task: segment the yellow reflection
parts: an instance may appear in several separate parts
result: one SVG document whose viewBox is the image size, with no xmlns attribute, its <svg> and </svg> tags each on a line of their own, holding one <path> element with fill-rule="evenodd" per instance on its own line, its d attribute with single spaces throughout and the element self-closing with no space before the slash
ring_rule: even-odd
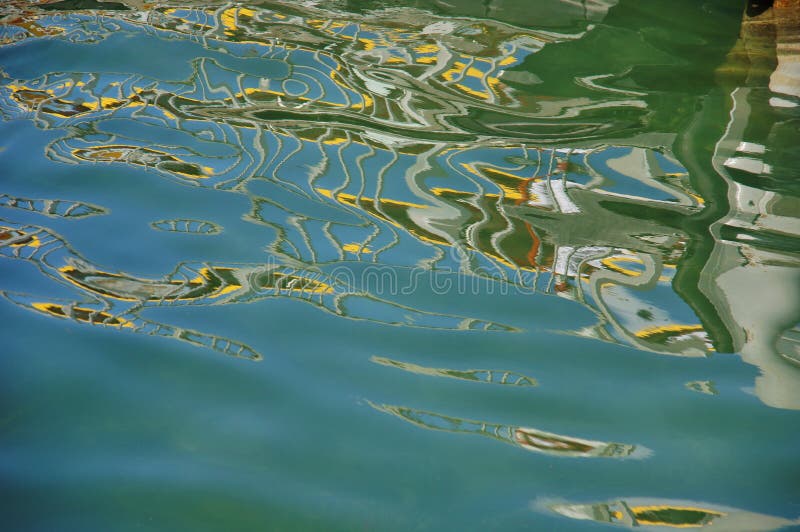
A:
<svg viewBox="0 0 800 532">
<path fill-rule="evenodd" d="M 8 227 L 0 226 L 0 245 L 8 245 L 14 248 L 28 247 L 33 248 L 39 248 L 41 245 L 41 241 L 36 234 L 32 235 L 18 229 Z"/>
<path fill-rule="evenodd" d="M 30 306 L 39 311 L 57 317 L 68 318 L 72 318 L 80 322 L 116 327 L 120 327 L 133 328 L 134 326 L 131 322 L 122 318 L 113 316 L 107 312 L 95 310 L 90 308 L 75 306 L 67 306 L 50 302 L 33 302 Z"/>
<path fill-rule="evenodd" d="M 667 342 L 669 339 L 696 332 L 704 332 L 703 325 L 692 325 L 670 324 L 671 325 L 657 326 L 648 328 L 635 332 L 636 337 L 654 342 L 661 343 Z"/>
<path fill-rule="evenodd" d="M 372 249 L 357 243 L 350 243 L 342 246 L 342 249 L 347 252 L 357 254 L 363 253 L 368 254 L 372 253 Z"/>
<path fill-rule="evenodd" d="M 144 166 L 153 166 L 157 165 L 160 169 L 192 179 L 207 179 L 215 173 L 211 166 L 201 166 L 197 164 L 184 161 L 178 157 L 165 152 L 144 147 L 125 145 L 105 145 L 87 148 L 77 148 L 72 151 L 72 155 L 78 159 L 94 162 L 121 162 Z"/>
<path fill-rule="evenodd" d="M 609 502 L 584 504 L 576 503 L 553 503 L 543 500 L 539 501 L 539 505 L 562 516 L 580 520 L 589 520 L 632 528 L 641 527 L 656 527 L 668 529 L 698 529 L 761 532 L 776 530 L 789 526 L 800 524 L 800 520 L 793 520 L 710 504 L 688 501 L 674 501 L 659 499 L 626 499 Z"/>
</svg>

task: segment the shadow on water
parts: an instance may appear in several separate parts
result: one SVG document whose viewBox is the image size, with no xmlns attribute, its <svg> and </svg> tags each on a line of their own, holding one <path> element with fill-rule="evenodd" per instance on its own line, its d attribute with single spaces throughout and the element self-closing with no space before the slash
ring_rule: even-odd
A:
<svg viewBox="0 0 800 532">
<path fill-rule="evenodd" d="M 68 1 L 39 5 L 14 0 L 2 8 L 0 106 L 5 121 L 31 123 L 48 134 L 44 154 L 53 163 L 104 174 L 119 168 L 219 194 L 238 195 L 248 206 L 241 221 L 263 230 L 263 260 L 242 263 L 190 256 L 155 278 L 126 273 L 126 264 L 95 264 L 92 249 L 75 250 L 54 221 L 80 224 L 113 211 L 107 204 L 2 193 L 1 256 L 38 267 L 39 280 L 3 293 L 9 302 L 50 317 L 175 339 L 256 362 L 265 347 L 142 317 L 153 307 L 238 305 L 274 298 L 302 301 L 337 318 L 421 330 L 481 331 L 502 340 L 527 328 L 486 313 L 466 314 L 457 301 L 480 281 L 504 294 L 553 296 L 591 313 L 592 325 L 560 324 L 557 332 L 677 357 L 707 357 L 714 353 L 735 353 L 760 369 L 754 391 L 765 405 L 800 410 L 800 223 L 798 127 L 800 10 L 783 1 L 744 8 L 727 2 L 548 1 L 532 10 L 523 2 L 397 2 L 388 0 L 355 2 L 163 5 L 134 1 L 116 3 Z M 427 429 L 479 435 L 555 457 L 648 457 L 645 446 L 600 441 L 368 401 L 375 410 Z M 653 499 L 591 504 L 548 502 L 538 505 L 563 516 L 618 524 L 773 529 L 789 521 L 727 508 Z M 412 374 L 474 382 L 535 386 L 533 377 L 505 370 L 436 368 L 376 355 L 371 362 Z M 150 231 L 233 242 L 236 234 L 215 219 L 187 217 L 177 210 L 174 217 L 144 220 Z M 437 307 L 413 299 L 420 282 L 449 303 Z M 168 54 L 172 67 L 136 55 L 137 48 Z M 713 381 L 687 382 L 688 389 L 715 395 Z M 48 297 L 54 283 L 76 294 L 72 300 Z"/>
</svg>

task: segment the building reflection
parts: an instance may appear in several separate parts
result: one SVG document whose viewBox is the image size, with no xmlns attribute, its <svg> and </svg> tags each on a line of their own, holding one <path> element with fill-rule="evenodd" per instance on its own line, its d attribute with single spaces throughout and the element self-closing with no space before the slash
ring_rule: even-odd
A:
<svg viewBox="0 0 800 532">
<path fill-rule="evenodd" d="M 745 12 L 739 39 L 718 73 L 725 86 L 724 100 L 729 113 L 725 129 L 714 148 L 712 159 L 713 172 L 727 184 L 723 201 L 727 208 L 711 227 L 715 245 L 700 275 L 699 288 L 713 303 L 721 322 L 730 335 L 730 350 L 740 353 L 744 360 L 759 367 L 762 374 L 756 378 L 755 392 L 762 401 L 775 407 L 800 409 L 800 334 L 796 325 L 800 320 L 800 220 L 800 198 L 795 178 L 800 156 L 795 144 L 800 116 L 800 76 L 797 69 L 800 60 L 795 40 L 800 33 L 800 9 L 795 2 L 754 2 Z"/>
<path fill-rule="evenodd" d="M 27 119 L 61 134 L 46 149 L 51 160 L 80 165 L 123 165 L 189 185 L 246 195 L 252 207 L 245 220 L 272 230 L 268 266 L 184 263 L 162 279 L 144 279 L 102 269 L 63 251 L 29 254 L 50 278 L 67 284 L 110 305 L 242 304 L 275 294 L 305 300 L 334 315 L 389 324 L 450 329 L 511 330 L 488 320 L 436 314 L 406 307 L 357 283 L 340 283 L 332 272 L 353 262 L 485 278 L 519 291 L 544 293 L 576 302 L 597 316 L 594 325 L 567 332 L 665 355 L 702 357 L 715 352 L 736 352 L 761 369 L 755 391 L 766 404 L 800 409 L 797 328 L 800 297 L 786 297 L 787 290 L 797 291 L 797 190 L 788 177 L 797 153 L 776 143 L 792 137 L 798 93 L 791 39 L 797 28 L 782 3 L 745 18 L 742 37 L 719 72 L 731 89 L 719 104 L 730 122 L 713 130 L 717 140 L 710 161 L 698 162 L 680 146 L 702 152 L 701 137 L 690 129 L 649 127 L 663 113 L 628 73 L 582 77 L 575 94 L 555 94 L 525 66 L 559 46 L 585 49 L 589 24 L 605 17 L 612 2 L 594 2 L 591 9 L 558 21 L 571 32 L 521 28 L 497 20 L 433 17 L 420 21 L 413 11 L 348 18 L 311 6 L 305 11 L 226 4 L 210 8 L 158 6 L 109 18 L 79 14 L 68 17 L 28 12 L 2 30 L 5 44 L 44 37 L 91 43 L 121 34 L 182 44 L 175 59 L 191 66 L 189 78 L 169 81 L 156 73 L 54 72 L 32 79 L 4 79 L 0 85 L 0 109 L 6 119 Z M 36 240 L 65 242 L 45 228 L 29 230 L 8 223 L 6 256 L 23 257 Z M 212 222 L 176 219 L 151 222 L 156 230 L 219 234 Z M 52 316 L 86 316 L 78 307 L 36 302 Z M 34 205 L 33 200 L 2 199 L 0 206 Z M 702 121 L 704 111 L 684 114 Z"/>
<path fill-rule="evenodd" d="M 777 530 L 791 526 L 796 526 L 800 521 L 750 512 L 733 508 L 690 501 L 678 501 L 659 499 L 633 498 L 609 502 L 585 504 L 561 503 L 549 503 L 541 500 L 540 505 L 548 510 L 572 519 L 592 521 L 617 525 L 630 528 L 679 528 L 706 529 L 725 531 L 737 531 L 746 530 L 756 532 Z"/>
</svg>

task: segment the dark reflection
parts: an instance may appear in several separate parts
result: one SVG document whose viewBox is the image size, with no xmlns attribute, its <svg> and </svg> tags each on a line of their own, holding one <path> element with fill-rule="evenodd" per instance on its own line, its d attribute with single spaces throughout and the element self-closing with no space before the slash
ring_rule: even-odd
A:
<svg viewBox="0 0 800 532">
<path fill-rule="evenodd" d="M 406 407 L 368 403 L 377 410 L 392 415 L 422 428 L 453 433 L 475 434 L 484 436 L 517 446 L 523 449 L 554 456 L 578 458 L 600 457 L 607 458 L 642 458 L 650 455 L 650 450 L 641 446 L 611 442 L 594 441 L 542 431 L 538 429 L 527 427 L 521 427 L 464 419 Z"/>
<path fill-rule="evenodd" d="M 29 254 L 50 277 L 106 301 L 125 301 L 137 308 L 155 305 L 244 303 L 275 295 L 303 299 L 334 315 L 388 324 L 448 329 L 514 330 L 492 321 L 431 313 L 392 302 L 393 289 L 372 286 L 352 264 L 386 266 L 395 279 L 400 268 L 490 280 L 508 289 L 549 294 L 576 302 L 597 316 L 593 326 L 563 331 L 665 355 L 698 356 L 734 351 L 762 369 L 755 391 L 768 405 L 800 409 L 797 330 L 798 286 L 796 162 L 798 80 L 794 78 L 796 18 L 783 4 L 745 15 L 740 42 L 706 47 L 708 53 L 725 59 L 716 73 L 724 90 L 707 91 L 712 74 L 688 60 L 696 51 L 651 24 L 653 5 L 638 11 L 610 2 L 594 2 L 582 10 L 557 9 L 538 26 L 523 27 L 483 6 L 478 18 L 450 16 L 445 5 L 422 17 L 417 9 L 375 10 L 370 2 L 345 6 L 362 15 L 346 14 L 320 6 L 261 5 L 161 6 L 110 15 L 76 12 L 64 17 L 10 4 L 2 41 L 7 45 L 45 38 L 55 43 L 111 43 L 123 35 L 137 42 L 155 40 L 174 51 L 172 61 L 186 70 L 178 76 L 142 62 L 123 74 L 116 69 L 41 72 L 29 79 L 2 79 L 0 107 L 6 120 L 25 119 L 58 133 L 45 152 L 53 161 L 95 168 L 117 165 L 153 173 L 187 185 L 246 195 L 252 207 L 244 219 L 265 228 L 269 264 L 224 265 L 187 261 L 161 280 L 145 279 L 99 268 L 66 252 Z M 691 19 L 673 22 L 676 36 L 698 31 L 716 38 L 735 27 L 742 13 L 711 5 L 718 24 L 699 30 Z M 211 235 L 221 232 L 216 224 L 199 220 L 171 219 L 152 222 L 153 229 Z M 597 47 L 624 49 L 634 39 L 638 44 L 628 57 L 611 59 L 600 68 L 592 58 Z M 19 257 L 26 229 L 8 223 L 7 256 Z M 668 70 L 671 77 L 706 81 L 676 88 L 664 78 Z M 27 237 L 61 242 L 58 236 L 40 227 Z M 609 27 L 594 27 L 607 16 Z"/>
<path fill-rule="evenodd" d="M 129 9 L 123 4 L 118 2 L 91 0 L 61 0 L 55 2 L 41 5 L 40 8 L 46 10 L 83 10 L 88 9 L 111 10 L 124 10 Z"/>
<path fill-rule="evenodd" d="M 573 519 L 594 521 L 628 527 L 655 527 L 704 529 L 730 531 L 746 530 L 755 532 L 776 530 L 791 526 L 796 526 L 800 521 L 767 515 L 748 512 L 743 510 L 698 502 L 635 498 L 609 502 L 588 504 L 558 503 L 541 501 L 537 504 L 548 510 Z"/>
</svg>

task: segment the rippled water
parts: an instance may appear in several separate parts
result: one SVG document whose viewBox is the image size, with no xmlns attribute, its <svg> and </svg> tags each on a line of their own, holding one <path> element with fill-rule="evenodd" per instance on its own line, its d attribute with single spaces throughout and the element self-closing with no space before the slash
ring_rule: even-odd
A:
<svg viewBox="0 0 800 532">
<path fill-rule="evenodd" d="M 68 0 L 53 3 L 13 0 L 1 7 L 0 48 L 0 284 L 4 339 L 0 453 L 3 519 L 14 530 L 408 530 L 493 529 L 578 530 L 620 526 L 769 530 L 800 526 L 800 185 L 800 9 L 791 0 L 764 3 L 607 0 L 488 1 L 174 2 Z"/>
</svg>

